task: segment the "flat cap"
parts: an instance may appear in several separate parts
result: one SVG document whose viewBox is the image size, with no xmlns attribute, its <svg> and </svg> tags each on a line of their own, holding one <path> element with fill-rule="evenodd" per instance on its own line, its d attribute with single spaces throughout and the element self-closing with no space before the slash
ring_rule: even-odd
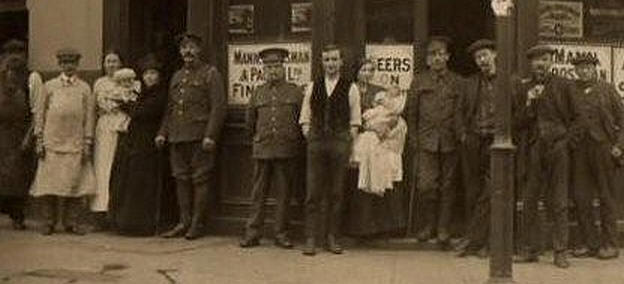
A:
<svg viewBox="0 0 624 284">
<path fill-rule="evenodd" d="M 133 69 L 127 68 L 123 68 L 114 72 L 113 77 L 114 80 L 117 81 L 125 79 L 134 79 L 136 78 L 136 74 Z"/>
<path fill-rule="evenodd" d="M 468 54 L 473 54 L 473 53 L 482 49 L 488 49 L 495 50 L 496 46 L 496 44 L 493 40 L 487 39 L 479 39 L 471 44 L 467 49 Z"/>
<path fill-rule="evenodd" d="M 26 43 L 23 41 L 15 39 L 10 39 L 2 45 L 2 47 L 3 51 L 8 53 L 23 52 L 26 50 Z"/>
<path fill-rule="evenodd" d="M 143 72 L 151 69 L 156 70 L 162 70 L 163 66 L 161 62 L 160 62 L 155 54 L 151 53 L 144 57 L 140 60 L 138 66 L 142 73 Z"/>
<path fill-rule="evenodd" d="M 199 36 L 195 34 L 191 33 L 185 33 L 178 35 L 176 38 L 176 40 L 180 46 L 181 45 L 189 42 L 193 42 L 198 45 L 201 45 L 202 41 L 202 38 Z"/>
<path fill-rule="evenodd" d="M 529 48 L 526 52 L 526 57 L 530 59 L 539 56 L 546 54 L 551 54 L 555 51 L 554 50 L 551 46 L 540 44 L 539 44 Z"/>
<path fill-rule="evenodd" d="M 436 35 L 434 36 L 430 36 L 429 39 L 427 46 L 427 49 L 430 50 L 449 49 L 448 48 L 451 43 L 451 39 L 450 38 L 445 36 Z"/>
<path fill-rule="evenodd" d="M 587 64 L 594 65 L 598 65 L 599 61 L 597 58 L 592 56 L 588 54 L 585 54 L 574 57 L 570 62 L 571 64 L 576 66 L 577 65 Z"/>
<path fill-rule="evenodd" d="M 81 55 L 76 49 L 72 48 L 61 48 L 63 49 L 59 49 L 56 53 L 56 56 L 58 60 L 77 60 L 81 58 Z"/>
<path fill-rule="evenodd" d="M 262 63 L 283 63 L 287 58 L 289 54 L 289 51 L 285 49 L 281 48 L 268 48 L 259 52 L 259 55 L 261 59 Z"/>
</svg>

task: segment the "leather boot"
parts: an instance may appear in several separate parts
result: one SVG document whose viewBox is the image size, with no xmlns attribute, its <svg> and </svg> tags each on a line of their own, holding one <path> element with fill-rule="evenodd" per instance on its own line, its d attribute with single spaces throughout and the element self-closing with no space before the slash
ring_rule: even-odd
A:
<svg viewBox="0 0 624 284">
<path fill-rule="evenodd" d="M 178 202 L 179 210 L 179 223 L 172 229 L 160 235 L 165 238 L 169 238 L 180 237 L 184 235 L 187 231 L 190 225 L 191 221 L 191 212 L 192 206 L 191 202 L 192 192 L 192 184 L 188 181 L 180 180 L 176 180 L 176 193 Z"/>
<path fill-rule="evenodd" d="M 41 214 L 43 219 L 41 231 L 41 235 L 49 235 L 53 234 L 55 229 L 57 217 L 57 196 L 45 196 L 41 198 Z"/>
<path fill-rule="evenodd" d="M 304 246 L 302 253 L 307 256 L 312 256 L 316 255 L 315 239 L 312 237 L 308 237 Z"/>
<path fill-rule="evenodd" d="M 193 187 L 194 193 L 193 208 L 193 212 L 190 227 L 185 236 L 186 240 L 193 240 L 198 238 L 202 236 L 204 232 L 205 213 L 207 209 L 208 197 L 208 187 L 207 183 L 203 182 L 204 183 L 196 183 Z"/>
<path fill-rule="evenodd" d="M 81 198 L 63 198 L 62 207 L 62 219 L 66 232 L 71 234 L 78 235 L 85 235 L 86 231 L 80 225 L 79 219 L 81 207 Z"/>
<path fill-rule="evenodd" d="M 613 247 L 609 247 L 611 246 L 603 248 L 602 248 L 598 251 L 597 256 L 597 258 L 604 260 L 613 259 L 619 257 L 619 250 Z"/>
<path fill-rule="evenodd" d="M 565 252 L 555 252 L 554 255 L 554 265 L 560 268 L 566 269 L 567 268 L 571 265 L 570 264 L 568 260 L 567 253 Z"/>
<path fill-rule="evenodd" d="M 335 236 L 330 234 L 327 238 L 327 250 L 335 254 L 341 254 L 343 253 L 343 249 L 342 248 L 338 242 L 336 237 Z"/>
</svg>

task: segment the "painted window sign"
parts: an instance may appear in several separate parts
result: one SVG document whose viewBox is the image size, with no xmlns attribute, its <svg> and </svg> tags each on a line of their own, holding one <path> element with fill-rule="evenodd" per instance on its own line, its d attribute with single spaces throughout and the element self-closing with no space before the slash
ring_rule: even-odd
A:
<svg viewBox="0 0 624 284">
<path fill-rule="evenodd" d="M 540 1 L 539 10 L 539 36 L 550 38 L 583 38 L 583 2 L 549 1 Z"/>
</svg>

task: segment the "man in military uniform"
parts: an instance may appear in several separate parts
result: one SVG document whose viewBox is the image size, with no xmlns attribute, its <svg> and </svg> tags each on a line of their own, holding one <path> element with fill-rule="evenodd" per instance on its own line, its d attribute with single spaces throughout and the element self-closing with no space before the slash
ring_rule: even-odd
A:
<svg viewBox="0 0 624 284">
<path fill-rule="evenodd" d="M 619 254 L 617 242 L 616 209 L 615 198 L 616 191 L 615 178 L 616 165 L 620 164 L 624 147 L 624 107 L 616 90 L 612 85 L 598 80 L 596 68 L 597 59 L 590 56 L 579 56 L 573 60 L 575 71 L 579 79 L 575 82 L 574 103 L 574 114 L 575 122 L 572 155 L 572 195 L 576 204 L 578 220 L 587 248 L 575 251 L 575 255 L 581 257 L 593 256 L 603 259 L 617 258 Z M 600 237 L 593 218 L 593 200 L 598 197 L 600 201 Z"/>
<path fill-rule="evenodd" d="M 226 98 L 221 75 L 216 68 L 203 62 L 199 57 L 201 50 L 201 38 L 191 34 L 185 34 L 180 37 L 180 53 L 184 62 L 184 66 L 174 74 L 170 82 L 169 101 L 158 135 L 155 139 L 156 146 L 163 147 L 167 141 L 170 145 L 170 158 L 173 175 L 176 181 L 176 190 L 180 214 L 179 223 L 171 230 L 163 234 L 164 237 L 178 237 L 184 235 L 187 240 L 195 239 L 201 236 L 203 228 L 208 197 L 209 183 L 213 181 L 215 166 L 215 153 L 217 149 L 217 143 L 226 112 Z"/>
<path fill-rule="evenodd" d="M 569 145 L 570 129 L 573 118 L 571 96 L 571 85 L 569 81 L 555 76 L 550 73 L 553 49 L 544 45 L 537 45 L 527 50 L 527 56 L 530 61 L 531 69 L 531 77 L 523 80 L 518 85 L 515 109 L 516 115 L 516 128 L 526 133 L 527 152 L 527 182 L 525 190 L 522 194 L 522 201 L 524 205 L 523 227 L 520 252 L 515 262 L 537 262 L 539 253 L 539 241 L 541 237 L 538 219 L 538 200 L 544 195 L 548 211 L 553 220 L 553 237 L 554 263 L 557 267 L 566 268 L 570 265 L 567 259 L 568 233 L 568 215 Z"/>
<path fill-rule="evenodd" d="M 271 185 L 275 191 L 276 199 L 275 222 L 274 229 L 276 245 L 283 248 L 292 248 L 293 246 L 288 237 L 287 232 L 289 217 L 288 212 L 296 166 L 296 157 L 301 153 L 303 142 L 303 137 L 297 121 L 299 116 L 303 95 L 302 90 L 296 85 L 285 81 L 285 74 L 284 61 L 288 56 L 288 50 L 277 48 L 268 48 L 259 53 L 264 65 L 264 76 L 266 83 L 258 87 L 250 100 L 247 112 L 247 122 L 248 128 L 253 138 L 253 148 L 252 156 L 255 160 L 255 168 L 253 186 L 253 205 L 252 214 L 247 222 L 245 235 L 240 243 L 240 247 L 251 247 L 259 245 L 264 218 L 265 209 L 264 203 Z"/>
<path fill-rule="evenodd" d="M 449 39 L 445 37 L 432 37 L 427 46 L 427 53 L 426 58 L 428 70 L 416 75 L 409 90 L 407 123 L 409 127 L 409 142 L 413 155 L 413 163 L 416 167 L 416 186 L 418 190 L 421 212 L 423 219 L 423 227 L 417 234 L 418 240 L 425 241 L 434 238 L 443 246 L 447 245 L 450 238 L 449 226 L 456 194 L 456 170 L 458 162 L 457 150 L 458 134 L 458 104 L 463 88 L 464 79 L 448 69 L 447 65 L 450 55 L 448 51 Z"/>
<path fill-rule="evenodd" d="M 343 250 L 337 239 L 340 227 L 340 221 L 342 214 L 342 204 L 345 185 L 344 181 L 347 171 L 353 138 L 357 135 L 358 129 L 361 125 L 361 118 L 360 95 L 357 87 L 347 79 L 340 75 L 343 62 L 343 55 L 338 46 L 328 45 L 322 49 L 322 63 L 324 75 L 316 80 L 306 89 L 299 121 L 304 135 L 308 141 L 307 150 L 307 194 L 305 204 L 306 218 L 305 225 L 306 243 L 302 254 L 311 256 L 316 254 L 316 238 L 318 221 L 322 219 L 326 226 L 326 232 L 323 236 L 327 242 L 327 249 L 334 254 L 341 254 Z M 326 203 L 325 217 L 321 212 L 322 203 Z"/>
<path fill-rule="evenodd" d="M 478 255 L 483 257 L 487 255 L 490 218 L 490 194 L 491 190 L 490 163 L 490 147 L 493 141 L 495 132 L 495 123 L 494 110 L 495 98 L 494 87 L 496 71 L 496 58 L 495 43 L 488 39 L 481 39 L 471 44 L 467 50 L 473 57 L 480 71 L 468 79 L 466 86 L 466 94 L 460 98 L 459 106 L 462 124 L 460 124 L 461 158 L 461 174 L 465 192 L 465 203 L 467 224 L 466 235 L 468 243 L 458 256 Z"/>
</svg>

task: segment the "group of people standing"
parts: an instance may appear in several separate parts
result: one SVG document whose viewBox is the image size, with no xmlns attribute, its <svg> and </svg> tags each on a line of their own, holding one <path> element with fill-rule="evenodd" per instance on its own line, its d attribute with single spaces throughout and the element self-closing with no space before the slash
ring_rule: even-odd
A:
<svg viewBox="0 0 624 284">
<path fill-rule="evenodd" d="M 290 56 L 286 49 L 268 48 L 260 52 L 265 83 L 256 89 L 247 108 L 247 127 L 252 137 L 252 157 L 255 163 L 252 212 L 239 245 L 246 248 L 260 245 L 265 217 L 265 200 L 270 189 L 275 190 L 274 243 L 281 248 L 293 248 L 289 235 L 290 208 L 299 157 L 306 152 L 305 240 L 303 255 L 315 255 L 319 244 L 335 255 L 344 252 L 339 240 L 342 230 L 359 237 L 372 237 L 404 228 L 407 222 L 418 223 L 417 239 L 447 246 L 457 232 L 451 227 L 458 196 L 464 196 L 465 222 L 459 256 L 487 256 L 490 218 L 490 147 L 498 130 L 495 114 L 496 45 L 489 39 L 476 40 L 468 49 L 480 71 L 467 79 L 448 69 L 450 38 L 433 36 L 426 46 L 426 70 L 416 74 L 406 95 L 393 86 L 385 88 L 371 83 L 375 68 L 374 60 L 363 58 L 358 66 L 354 81 L 344 74 L 343 52 L 336 44 L 322 47 L 322 74 L 304 89 L 286 81 L 284 65 Z M 179 211 L 179 223 L 162 236 L 195 239 L 202 235 L 210 185 L 214 178 L 216 149 L 226 112 L 226 98 L 221 75 L 215 67 L 200 61 L 201 38 L 185 33 L 178 43 L 184 66 L 173 75 L 167 88 L 162 72 L 163 65 L 151 54 L 138 64 L 139 81 L 134 70 L 123 67 L 119 52 L 107 52 L 102 60 L 106 75 L 96 81 L 92 90 L 76 73 L 81 54 L 72 49 L 61 49 L 57 54 L 61 75 L 44 83 L 35 72 L 26 87 L 25 55 L 4 55 L 0 67 L 1 159 L 0 181 L 3 199 L 16 228 L 24 229 L 23 216 L 24 191 L 12 195 L 11 190 L 26 188 L 31 177 L 30 194 L 43 200 L 44 235 L 55 233 L 59 206 L 66 232 L 84 234 L 76 215 L 85 196 L 98 226 L 129 234 L 153 234 L 157 229 L 165 160 L 163 149 L 167 144 Z M 562 79 L 550 73 L 553 49 L 539 44 L 525 52 L 531 66 L 528 78 L 513 79 L 512 109 L 514 142 L 518 148 L 515 159 L 517 200 L 520 205 L 518 262 L 536 262 L 541 251 L 537 204 L 543 196 L 553 221 L 554 265 L 568 268 L 568 195 L 575 201 L 584 246 L 574 251 L 575 256 L 594 256 L 604 259 L 618 257 L 615 212 L 616 169 L 622 162 L 624 146 L 624 107 L 613 86 L 597 79 L 596 59 L 585 55 L 573 59 L 578 80 Z M 26 154 L 30 143 L 37 157 L 37 170 L 29 178 Z M 593 215 L 594 198 L 600 200 L 600 227 L 595 226 Z M 411 185 L 414 196 L 404 194 L 405 184 Z M 416 218 L 405 218 L 405 205 Z M 344 208 L 350 212 L 343 227 Z M 403 157 L 407 157 L 411 167 L 404 167 Z"/>
</svg>

